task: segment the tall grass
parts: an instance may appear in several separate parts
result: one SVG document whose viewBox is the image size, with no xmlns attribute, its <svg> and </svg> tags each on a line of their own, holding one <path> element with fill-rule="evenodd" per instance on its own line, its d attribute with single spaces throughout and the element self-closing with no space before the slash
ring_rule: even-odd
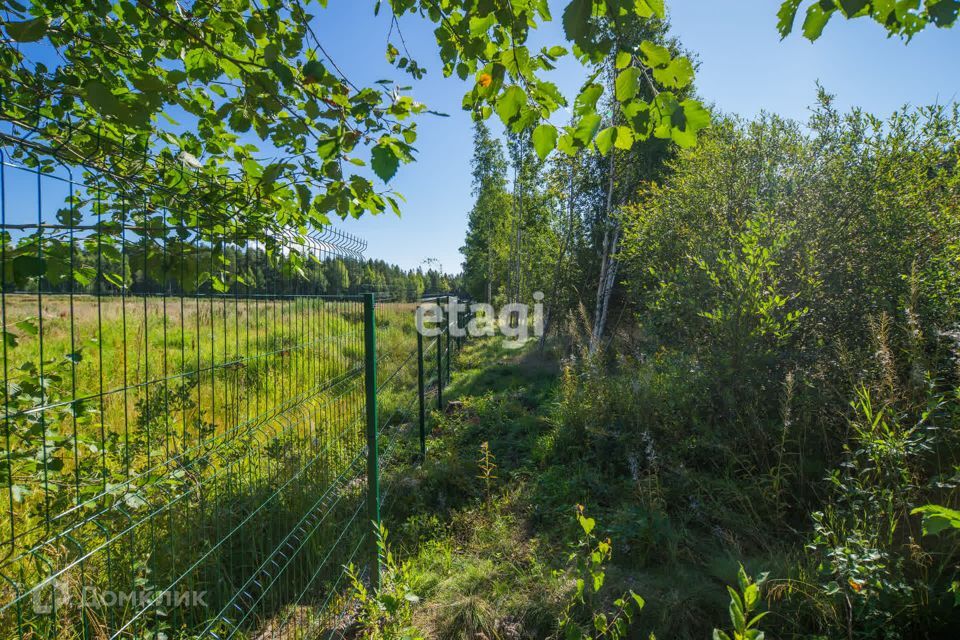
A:
<svg viewBox="0 0 960 640">
<path fill-rule="evenodd" d="M 0 494 L 1 579 L 0 637 L 146 637 L 244 633 L 267 624 L 291 638 L 323 622 L 318 613 L 346 559 L 358 552 L 365 525 L 361 476 L 364 430 L 362 305 L 357 299 L 202 297 L 103 297 L 5 294 L 3 307 L 7 337 L 4 361 L 6 392 L 3 472 L 9 480 Z M 378 306 L 378 356 L 383 376 L 392 374 L 380 410 L 391 417 L 415 395 L 415 367 L 406 366 L 417 342 L 409 306 L 386 304 Z M 79 604 L 85 595 L 166 590 L 204 592 L 205 606 L 169 606 L 162 600 L 121 605 Z M 53 611 L 37 614 L 36 603 Z"/>
</svg>

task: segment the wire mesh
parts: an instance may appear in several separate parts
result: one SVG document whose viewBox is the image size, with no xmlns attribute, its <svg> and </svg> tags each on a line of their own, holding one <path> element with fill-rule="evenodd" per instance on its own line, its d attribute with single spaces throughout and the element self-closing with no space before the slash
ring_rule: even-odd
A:
<svg viewBox="0 0 960 640">
<path fill-rule="evenodd" d="M 36 146 L 24 126 L 5 124 L 0 134 L 0 308 L 4 389 L 0 507 L 0 638 L 270 638 L 314 637 L 342 629 L 344 566 L 360 558 L 371 529 L 364 513 L 365 473 L 363 304 L 360 296 L 341 290 L 332 274 L 363 255 L 364 241 L 334 229 L 261 238 L 243 227 L 241 212 L 217 197 L 216 185 L 200 184 L 181 163 L 167 166 L 143 145 L 121 167 L 102 164 L 96 151 L 105 141 L 66 131 L 63 149 Z M 411 462 L 395 444 L 411 437 L 417 398 L 414 305 L 382 295 L 377 305 L 381 467 Z M 427 348 L 441 351 L 449 369 L 449 342 L 437 337 Z M 441 376 L 428 359 L 429 387 L 439 389 Z"/>
</svg>

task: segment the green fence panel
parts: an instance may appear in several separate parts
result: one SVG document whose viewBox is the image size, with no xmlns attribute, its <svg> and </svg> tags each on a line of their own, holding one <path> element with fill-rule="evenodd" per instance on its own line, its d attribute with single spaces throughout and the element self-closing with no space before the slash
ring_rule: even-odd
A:
<svg viewBox="0 0 960 640">
<path fill-rule="evenodd" d="M 56 122 L 76 140 L 91 141 L 84 156 L 31 145 L 30 128 L 50 125 L 23 113 L 20 126 L 0 118 L 0 318 L 2 324 L 3 428 L 0 445 L 0 640 L 48 638 L 329 637 L 346 630 L 349 595 L 348 564 L 375 584 L 377 564 L 363 553 L 375 543 L 372 528 L 406 490 L 399 480 L 424 453 L 426 397 L 435 392 L 441 407 L 443 343 L 419 339 L 405 292 L 364 292 L 327 276 L 358 264 L 365 242 L 330 228 L 284 237 L 258 237 L 244 230 L 242 212 L 220 207 L 223 185 L 203 182 L 172 154 L 154 153 L 159 141 L 138 141 L 121 167 L 104 164 L 96 149 L 120 143 Z M 437 348 L 437 380 L 419 364 Z M 420 418 L 420 446 L 413 428 Z"/>
</svg>

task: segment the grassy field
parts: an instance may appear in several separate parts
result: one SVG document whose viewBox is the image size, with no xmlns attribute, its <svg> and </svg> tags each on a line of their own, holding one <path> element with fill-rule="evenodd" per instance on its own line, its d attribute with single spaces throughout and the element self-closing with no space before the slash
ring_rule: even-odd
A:
<svg viewBox="0 0 960 640">
<path fill-rule="evenodd" d="M 709 638 L 714 629 L 731 629 L 735 612 L 728 586 L 738 594 L 753 589 L 757 610 L 770 612 L 758 625 L 770 638 L 883 637 L 950 638 L 957 621 L 956 586 L 929 590 L 925 609 L 899 610 L 888 635 L 871 635 L 865 622 L 850 623 L 852 609 L 833 608 L 829 596 L 812 587 L 820 574 L 810 539 L 822 531 L 822 515 L 814 514 L 811 525 L 798 518 L 795 531 L 774 530 L 765 500 L 781 500 L 759 481 L 747 482 L 742 466 L 717 471 L 717 448 L 703 446 L 703 423 L 683 424 L 672 404 L 690 385 L 690 370 L 661 355 L 615 377 L 588 360 L 574 365 L 532 345 L 520 351 L 503 349 L 501 339 L 473 341 L 455 360 L 453 381 L 444 396 L 451 404 L 434 416 L 424 464 L 413 471 L 399 469 L 395 481 L 403 490 L 387 518 L 393 561 L 380 595 L 363 597 L 355 621 L 361 638 L 610 638 L 596 626 L 622 617 L 622 604 L 632 592 L 646 599 L 641 611 L 633 610 L 626 638 Z M 909 552 L 936 579 L 935 559 L 956 557 L 957 539 L 918 531 Z M 958 392 L 954 389 L 935 407 L 945 424 L 955 426 Z M 880 427 L 863 436 L 877 451 L 886 452 Z M 757 451 L 738 440 L 730 450 L 746 460 Z M 885 577 L 883 565 L 871 565 L 870 589 Z M 887 432 L 905 440 L 916 436 L 912 429 Z M 840 630 L 829 635 L 809 632 L 820 627 Z M 877 599 L 866 602 L 880 610 L 888 601 Z M 928 449 L 934 455 L 947 455 L 949 447 Z M 937 489 L 955 497 L 955 484 Z M 857 505 L 862 513 L 877 513 L 876 508 Z M 876 486 L 872 476 L 864 475 L 863 485 Z"/>
<path fill-rule="evenodd" d="M 618 616 L 617 599 L 632 591 L 647 599 L 642 612 L 634 611 L 629 637 L 710 637 L 711 628 L 724 625 L 728 594 L 724 585 L 736 584 L 737 560 L 706 532 L 698 533 L 697 544 L 712 549 L 713 558 L 677 558 L 677 542 L 662 532 L 670 525 L 632 506 L 619 510 L 598 506 L 599 496 L 615 492 L 600 468 L 585 463 L 569 464 L 584 441 L 565 427 L 560 408 L 568 392 L 570 374 L 548 350 L 544 355 L 531 345 L 521 351 L 504 349 L 499 338 L 474 342 L 458 356 L 449 393 L 451 407 L 435 416 L 426 462 L 412 474 L 405 470 L 405 491 L 388 517 L 393 563 L 380 601 L 412 594 L 405 605 L 388 613 L 371 606 L 361 610 L 356 621 L 362 638 L 566 638 L 558 625 L 571 618 L 580 623 L 586 612 L 602 612 L 610 622 Z M 615 493 L 614 500 L 646 502 L 657 489 L 628 477 L 619 479 L 634 492 Z M 579 507 L 595 529 L 586 536 L 577 518 Z M 577 580 L 597 580 L 587 587 L 583 603 L 576 595 Z M 598 423 L 594 428 L 601 434 L 607 426 Z"/>
<path fill-rule="evenodd" d="M 360 637 L 409 638 L 527 638 L 556 637 L 556 622 L 573 586 L 569 575 L 561 573 L 571 549 L 568 542 L 577 538 L 572 506 L 544 498 L 551 488 L 538 478 L 547 463 L 554 427 L 545 409 L 556 399 L 561 372 L 555 360 L 539 355 L 534 348 L 505 350 L 499 338 L 471 342 L 455 360 L 453 380 L 446 395 L 451 405 L 434 415 L 425 463 L 414 471 L 398 470 L 397 484 L 402 487 L 394 508 L 386 516 L 394 561 L 379 600 L 397 599 L 407 603 L 391 613 L 373 612 L 377 607 L 361 608 L 356 620 Z M 556 472 L 576 475 L 580 470 L 559 467 Z M 612 590 L 623 583 L 614 574 Z"/>
<path fill-rule="evenodd" d="M 323 622 L 315 612 L 330 594 L 329 582 L 357 550 L 364 519 L 362 514 L 364 425 L 362 303 L 359 299 L 199 297 L 90 297 L 6 295 L 3 302 L 5 326 L 4 375 L 6 381 L 4 487 L 0 500 L 0 539 L 3 543 L 0 637 L 107 637 L 119 631 L 125 637 L 190 637 L 212 631 L 238 636 L 267 623 L 292 638 Z M 382 423 L 405 421 L 416 393 L 416 338 L 411 305 L 381 304 L 377 310 Z M 204 605 L 190 608 L 155 602 L 78 606 L 83 594 L 163 590 L 206 592 Z M 35 604 L 54 611 L 37 615 Z"/>
</svg>

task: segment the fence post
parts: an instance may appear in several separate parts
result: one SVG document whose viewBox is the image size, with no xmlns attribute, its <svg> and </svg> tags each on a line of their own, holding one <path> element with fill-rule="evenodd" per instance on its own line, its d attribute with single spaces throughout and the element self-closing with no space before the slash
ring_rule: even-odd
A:
<svg viewBox="0 0 960 640">
<path fill-rule="evenodd" d="M 368 520 L 372 529 L 372 553 L 370 571 L 372 590 L 378 590 L 380 586 L 380 574 L 381 562 L 379 544 L 380 522 L 379 460 L 378 439 L 377 374 L 377 367 L 375 313 L 375 294 L 368 293 L 364 295 L 365 384 L 367 439 Z"/>
<path fill-rule="evenodd" d="M 441 334 L 437 336 L 437 376 L 438 380 L 437 403 L 437 408 L 442 411 L 443 407 L 442 395 L 443 383 L 443 365 L 442 367 L 443 334 L 441 329 Z M 441 316 L 443 314 L 441 306 Z"/>
<path fill-rule="evenodd" d="M 450 297 L 448 294 L 447 299 L 448 318 L 447 327 L 447 340 L 446 338 L 447 346 L 447 380 L 449 383 L 452 379 L 451 368 L 452 361 L 451 340 L 451 325 L 454 318 L 449 314 L 450 306 Z"/>
<path fill-rule="evenodd" d="M 455 340 L 456 349 L 458 354 L 462 351 L 463 336 L 461 334 L 461 330 L 465 325 L 461 323 L 461 318 L 459 313 L 458 313 L 456 322 L 458 330 L 458 334 Z M 459 305 L 460 301 L 458 299 L 458 305 Z M 458 310 L 460 307 L 458 306 Z"/>
<path fill-rule="evenodd" d="M 419 424 L 421 460 L 425 460 L 425 440 L 426 436 L 425 423 L 425 398 L 424 365 L 423 336 L 418 330 L 417 335 L 418 373 Z"/>
</svg>

